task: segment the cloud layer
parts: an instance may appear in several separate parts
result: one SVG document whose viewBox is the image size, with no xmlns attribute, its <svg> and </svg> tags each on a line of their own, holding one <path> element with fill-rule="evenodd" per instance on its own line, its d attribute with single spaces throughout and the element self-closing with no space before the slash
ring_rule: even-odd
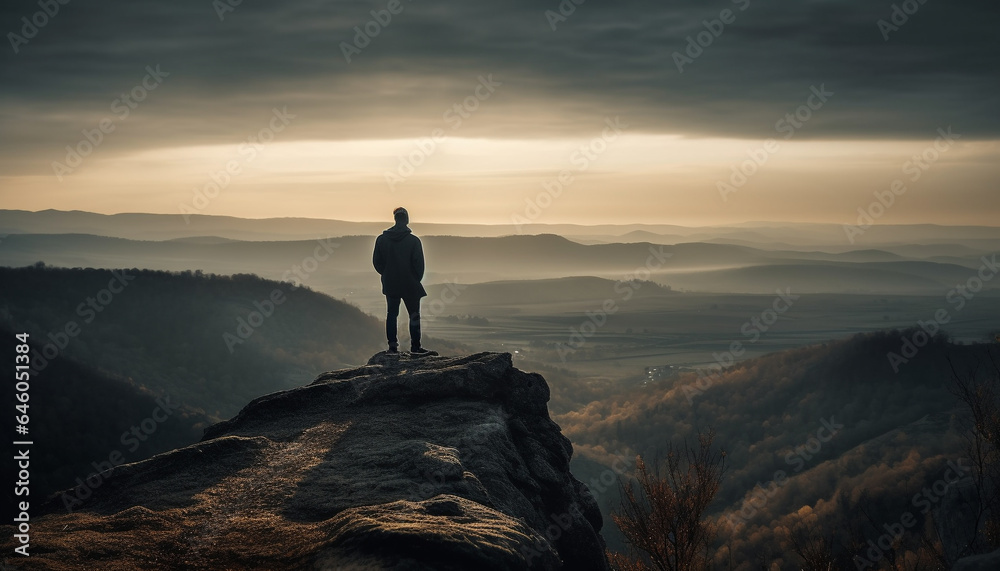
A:
<svg viewBox="0 0 1000 571">
<path fill-rule="evenodd" d="M 151 2 L 15 1 L 0 6 L 0 28 L 7 36 L 0 54 L 0 130 L 3 134 L 0 174 L 8 176 L 51 176 L 51 163 L 104 119 L 115 120 L 115 130 L 101 142 L 101 156 L 111 157 L 149 149 L 236 144 L 266 126 L 274 108 L 286 108 L 300 119 L 284 140 L 355 141 L 423 137 L 445 124 L 447 111 L 473 95 L 483 76 L 501 85 L 453 136 L 515 140 L 590 137 L 606 117 L 622 116 L 635 134 L 757 140 L 775 136 L 775 123 L 802 106 L 816 86 L 836 95 L 795 134 L 796 140 L 930 140 L 937 128 L 951 125 L 968 140 L 995 139 L 1000 129 L 998 104 L 1000 37 L 995 31 L 1000 4 L 984 0 L 908 0 L 901 2 L 858 0 L 802 0 L 626 1 L 462 2 L 455 0 L 294 1 L 278 3 L 242 0 Z M 113 103 L 142 83 L 148 65 L 170 74 L 123 120 L 116 120 Z M 396 12 L 385 25 L 372 21 L 389 6 Z M 357 30 L 377 32 L 366 43 Z M 34 33 L 24 21 L 44 22 Z"/>
</svg>

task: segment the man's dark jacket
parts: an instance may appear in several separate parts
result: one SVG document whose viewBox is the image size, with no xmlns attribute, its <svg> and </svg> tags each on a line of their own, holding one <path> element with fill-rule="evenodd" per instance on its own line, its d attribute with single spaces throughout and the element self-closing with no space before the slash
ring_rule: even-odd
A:
<svg viewBox="0 0 1000 571">
<path fill-rule="evenodd" d="M 381 276 L 382 293 L 387 296 L 408 299 L 424 297 L 428 295 L 420 282 L 424 272 L 424 261 L 421 242 L 406 226 L 395 226 L 383 232 L 376 240 L 373 256 L 373 266 Z"/>
</svg>

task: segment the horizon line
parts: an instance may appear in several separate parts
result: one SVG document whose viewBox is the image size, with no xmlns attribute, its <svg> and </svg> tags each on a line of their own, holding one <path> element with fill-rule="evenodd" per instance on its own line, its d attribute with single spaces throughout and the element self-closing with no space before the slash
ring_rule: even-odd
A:
<svg viewBox="0 0 1000 571">
<path fill-rule="evenodd" d="M 801 225 L 824 226 L 843 226 L 844 223 L 778 220 L 745 220 L 740 222 L 703 225 L 686 225 L 668 222 L 611 222 L 592 224 L 569 222 L 531 222 L 519 225 L 514 223 L 437 222 L 411 222 L 411 225 L 462 226 L 487 227 L 541 226 L 545 227 L 560 226 L 572 226 L 584 228 L 639 226 L 672 226 L 689 229 L 738 227 L 745 225 Z M 304 220 L 347 223 L 354 224 L 390 224 L 389 216 L 384 220 L 354 220 L 303 216 L 253 217 L 222 214 L 189 214 L 189 218 L 225 218 L 262 221 L 271 220 Z M 184 214 L 175 213 L 126 211 L 109 213 L 74 209 L 70 210 L 61 210 L 56 207 L 39 210 L 11 209 L 0 209 L 0 212 L 10 212 L 36 214 L 51 212 L 69 214 L 77 213 L 104 216 L 127 216 L 131 215 L 177 217 L 184 217 Z M 879 227 L 901 227 L 926 226 L 960 228 L 996 228 L 1000 229 L 1000 225 L 970 224 L 943 224 L 932 222 L 912 222 L 908 223 L 878 223 Z"/>
</svg>

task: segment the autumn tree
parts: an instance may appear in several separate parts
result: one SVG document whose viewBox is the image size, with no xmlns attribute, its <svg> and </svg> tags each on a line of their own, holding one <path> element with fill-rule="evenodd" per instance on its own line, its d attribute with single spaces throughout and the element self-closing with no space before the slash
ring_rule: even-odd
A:
<svg viewBox="0 0 1000 571">
<path fill-rule="evenodd" d="M 971 527 L 969 544 L 962 548 L 961 555 L 980 553 L 1000 546 L 1000 365 L 993 351 L 987 351 L 988 364 L 984 365 L 980 360 L 975 367 L 961 374 L 949 358 L 952 374 L 951 391 L 964 405 L 968 412 L 967 424 L 963 433 L 967 446 L 967 453 L 971 462 L 974 488 L 978 500 Z"/>
<path fill-rule="evenodd" d="M 706 516 L 707 509 L 717 495 L 726 469 L 725 452 L 713 447 L 715 432 L 698 433 L 696 449 L 685 442 L 680 446 L 669 445 L 664 459 L 657 458 L 649 467 L 640 454 L 636 459 L 636 465 L 632 478 L 620 483 L 622 501 L 619 508 L 611 517 L 621 530 L 629 546 L 634 550 L 632 554 L 610 553 L 609 558 L 613 567 L 621 571 L 652 569 L 663 571 L 695 571 L 707 568 L 709 547 L 717 535 L 717 524 Z"/>
</svg>

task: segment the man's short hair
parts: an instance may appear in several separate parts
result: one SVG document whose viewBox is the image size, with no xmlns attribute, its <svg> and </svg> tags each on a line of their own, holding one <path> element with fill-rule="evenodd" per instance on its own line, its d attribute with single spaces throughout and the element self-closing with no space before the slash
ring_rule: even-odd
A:
<svg viewBox="0 0 1000 571">
<path fill-rule="evenodd" d="M 396 223 L 401 223 L 403 224 L 408 223 L 409 219 L 407 210 L 402 207 L 398 207 L 393 211 L 393 215 Z"/>
</svg>

